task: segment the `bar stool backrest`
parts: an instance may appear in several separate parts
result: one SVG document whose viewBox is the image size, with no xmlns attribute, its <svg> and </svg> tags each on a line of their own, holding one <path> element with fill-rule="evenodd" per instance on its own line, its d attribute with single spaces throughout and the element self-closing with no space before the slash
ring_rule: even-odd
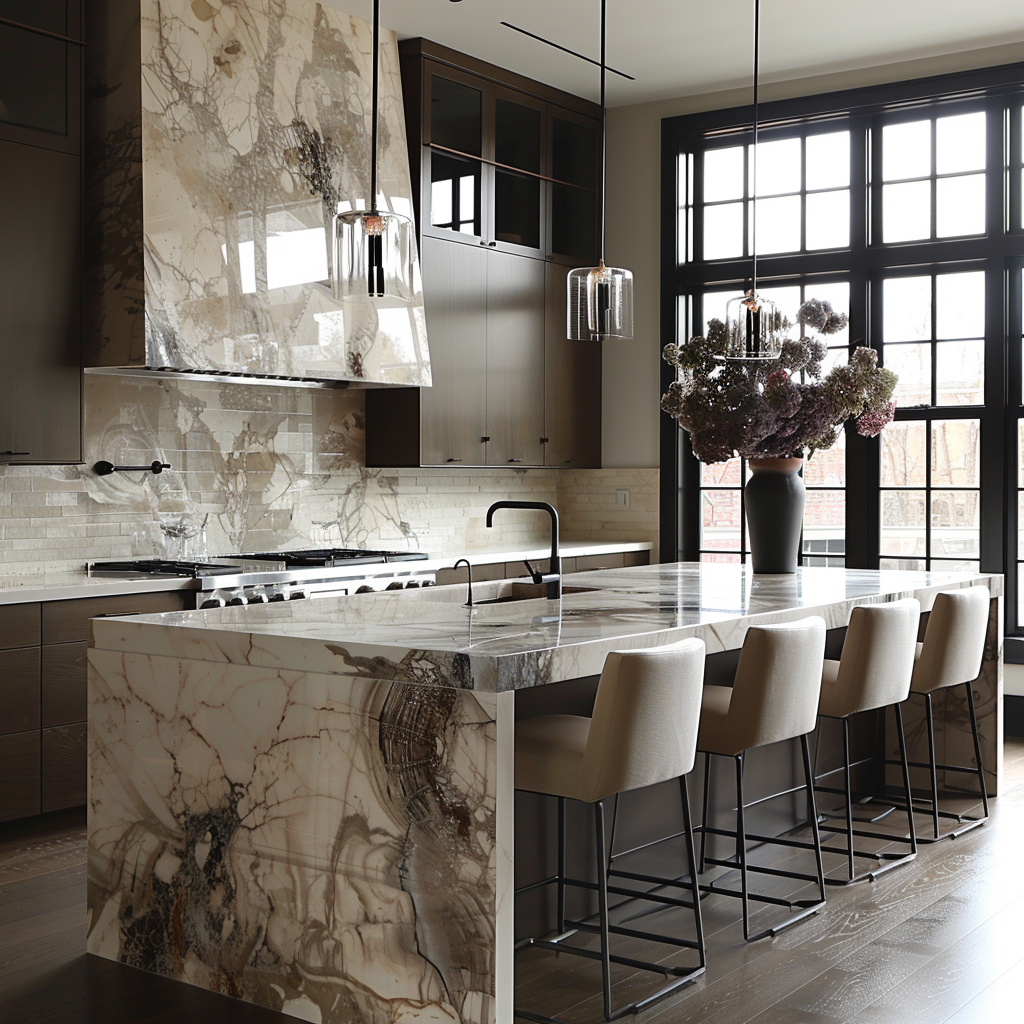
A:
<svg viewBox="0 0 1024 1024">
<path fill-rule="evenodd" d="M 735 676 L 728 716 L 729 728 L 736 738 L 736 749 L 745 750 L 806 734 L 815 728 L 820 694 L 824 656 L 825 624 L 821 617 L 813 616 L 791 623 L 750 627 L 745 638 Z"/>
<path fill-rule="evenodd" d="M 909 694 L 915 659 L 917 638 L 920 621 L 920 603 L 917 599 L 910 598 L 888 603 L 853 608 L 842 652 L 836 683 L 849 714 L 885 707 L 905 701 Z"/>
<path fill-rule="evenodd" d="M 648 786 L 687 774 L 694 763 L 704 675 L 705 643 L 700 639 L 690 638 L 675 644 L 629 652 L 612 652 L 607 655 L 598 688 L 589 734 L 580 770 L 588 801 L 597 801 L 616 793 Z"/>
<path fill-rule="evenodd" d="M 968 588 L 940 593 L 936 597 L 927 625 L 921 651 L 913 673 L 912 690 L 925 693 L 941 688 L 973 682 L 980 673 L 987 631 L 991 593 L 986 586 L 973 586 Z"/>
</svg>

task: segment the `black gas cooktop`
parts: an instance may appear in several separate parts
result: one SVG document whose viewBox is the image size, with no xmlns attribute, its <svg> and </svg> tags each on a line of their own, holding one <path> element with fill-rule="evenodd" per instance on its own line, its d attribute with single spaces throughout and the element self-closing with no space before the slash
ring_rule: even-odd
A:
<svg viewBox="0 0 1024 1024">
<path fill-rule="evenodd" d="M 259 571 L 259 566 L 251 563 L 270 563 L 290 569 L 313 568 L 330 568 L 366 564 L 378 564 L 422 560 L 428 557 L 424 552 L 397 552 L 326 548 L 238 554 L 219 557 L 214 561 L 172 560 L 156 558 L 147 558 L 92 562 L 88 567 L 91 573 L 162 575 L 196 578 L 215 576 L 236 575 L 244 571 Z"/>
<path fill-rule="evenodd" d="M 354 549 L 329 549 L 286 550 L 275 552 L 249 553 L 231 556 L 249 561 L 271 561 L 283 563 L 290 568 L 313 568 L 360 564 L 385 563 L 427 559 L 427 555 L 422 552 L 409 552 L 373 551 Z"/>
</svg>

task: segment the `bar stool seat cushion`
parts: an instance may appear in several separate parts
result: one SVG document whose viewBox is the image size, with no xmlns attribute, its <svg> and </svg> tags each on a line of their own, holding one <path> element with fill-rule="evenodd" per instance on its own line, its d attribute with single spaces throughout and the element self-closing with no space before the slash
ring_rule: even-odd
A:
<svg viewBox="0 0 1024 1024">
<path fill-rule="evenodd" d="M 908 698 L 914 665 L 914 655 L 920 620 L 920 603 L 915 599 L 909 598 L 891 602 L 853 608 L 840 659 L 824 661 L 818 714 L 839 719 L 901 703 Z"/>
<path fill-rule="evenodd" d="M 917 693 L 929 693 L 939 689 L 973 682 L 980 673 L 984 651 L 990 608 L 990 592 L 985 586 L 974 586 L 941 593 L 936 596 L 925 632 L 924 642 L 919 645 L 910 689 Z"/>
<path fill-rule="evenodd" d="M 606 658 L 591 718 L 568 715 L 549 715 L 517 723 L 515 742 L 515 788 L 594 803 L 612 795 L 685 776 L 693 768 L 704 671 L 705 646 L 702 640 L 689 638 L 677 643 L 634 651 L 610 652 Z"/>
<path fill-rule="evenodd" d="M 750 627 L 744 640 L 732 687 L 704 686 L 697 746 L 700 751 L 727 756 L 737 756 L 744 751 L 806 734 L 815 728 L 821 685 L 821 671 L 825 641 L 825 624 L 822 618 L 814 616 L 793 622 Z"/>
<path fill-rule="evenodd" d="M 591 726 L 591 718 L 558 713 L 517 722 L 515 728 L 515 787 L 519 789 L 585 801 L 582 784 L 581 767 Z"/>
</svg>

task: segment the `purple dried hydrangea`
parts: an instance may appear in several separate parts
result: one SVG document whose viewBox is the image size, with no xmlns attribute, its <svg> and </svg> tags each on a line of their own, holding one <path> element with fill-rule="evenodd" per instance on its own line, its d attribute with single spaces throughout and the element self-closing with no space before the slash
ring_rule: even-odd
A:
<svg viewBox="0 0 1024 1024">
<path fill-rule="evenodd" d="M 718 320 L 710 322 L 707 337 L 695 336 L 683 344 L 666 346 L 663 356 L 680 374 L 662 398 L 662 408 L 690 434 L 694 453 L 705 463 L 723 462 L 733 457 L 787 457 L 830 448 L 838 439 L 838 430 L 852 417 L 859 433 L 875 437 L 893 417 L 896 374 L 878 367 L 875 351 L 857 347 L 847 364 L 835 367 L 822 378 L 821 371 L 827 349 L 820 337 L 786 339 L 778 360 L 750 364 L 725 361 L 726 327 Z M 797 322 L 828 336 L 846 327 L 847 315 L 836 313 L 829 302 L 810 299 L 799 308 Z"/>
</svg>

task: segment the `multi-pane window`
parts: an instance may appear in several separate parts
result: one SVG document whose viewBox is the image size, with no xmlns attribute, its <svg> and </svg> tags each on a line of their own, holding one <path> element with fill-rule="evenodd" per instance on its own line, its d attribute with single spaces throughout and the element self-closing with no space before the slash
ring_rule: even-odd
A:
<svg viewBox="0 0 1024 1024">
<path fill-rule="evenodd" d="M 756 229 L 757 251 L 761 255 L 842 248 L 849 246 L 850 206 L 850 138 L 848 130 L 764 142 L 755 147 L 746 145 L 709 149 L 703 155 L 703 260 L 714 260 L 741 257 L 751 252 Z"/>
<path fill-rule="evenodd" d="M 881 242 L 891 243 L 982 234 L 985 230 L 986 115 L 983 110 L 956 115 L 885 124 L 881 131 L 882 228 Z"/>
<path fill-rule="evenodd" d="M 676 230 L 675 270 L 680 317 L 665 342 L 702 329 L 751 283 L 751 236 L 756 224 L 758 289 L 792 317 L 801 299 L 817 296 L 850 313 L 849 336 L 831 338 L 825 371 L 860 343 L 875 349 L 882 364 L 898 373 L 895 419 L 877 440 L 861 438 L 850 426 L 836 448 L 806 460 L 803 564 L 944 571 L 981 569 L 1007 573 L 1009 631 L 1024 634 L 1024 421 L 1024 89 L 1018 68 L 1006 67 L 926 83 L 904 83 L 831 96 L 788 100 L 763 106 L 755 170 L 748 111 L 695 114 L 666 122 L 666 138 L 676 138 L 678 149 L 668 151 L 664 171 L 676 176 L 676 202 L 665 210 L 666 224 Z M 688 439 L 666 418 L 680 457 L 661 475 L 680 512 L 665 524 L 674 531 L 677 558 L 746 560 L 742 489 L 748 471 L 740 460 L 710 467 L 699 466 L 688 452 Z M 672 534 L 662 544 L 671 553 Z"/>
</svg>

